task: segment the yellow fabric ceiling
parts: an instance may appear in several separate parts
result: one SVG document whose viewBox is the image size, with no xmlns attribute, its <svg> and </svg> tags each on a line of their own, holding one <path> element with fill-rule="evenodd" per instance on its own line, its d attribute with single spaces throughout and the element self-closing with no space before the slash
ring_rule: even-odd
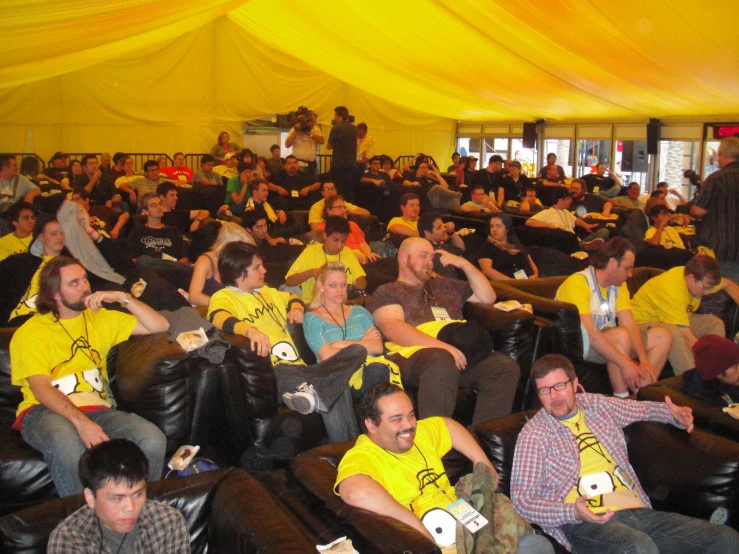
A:
<svg viewBox="0 0 739 554">
<path fill-rule="evenodd" d="M 222 128 L 238 136 L 242 121 L 307 105 L 319 112 L 321 122 L 328 123 L 333 106 L 344 104 L 369 125 L 381 149 L 395 155 L 424 150 L 441 157 L 451 152 L 455 119 L 532 121 L 537 118 L 603 118 L 685 115 L 739 114 L 739 47 L 731 22 L 737 11 L 735 0 L 721 0 L 708 4 L 688 0 L 608 1 L 377 0 L 366 2 L 326 0 L 4 0 L 0 30 L 0 150 L 11 151 L 32 147 L 46 155 L 61 147 L 68 150 L 205 150 Z"/>
</svg>

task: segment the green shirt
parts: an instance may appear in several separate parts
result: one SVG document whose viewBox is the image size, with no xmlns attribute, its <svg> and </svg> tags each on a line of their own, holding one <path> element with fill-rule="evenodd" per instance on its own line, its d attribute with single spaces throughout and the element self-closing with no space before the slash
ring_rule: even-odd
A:
<svg viewBox="0 0 739 554">
<path fill-rule="evenodd" d="M 225 204 L 232 205 L 235 203 L 231 197 L 231 193 L 234 192 L 238 194 L 240 193 L 242 188 L 242 184 L 240 180 L 240 176 L 236 176 L 232 177 L 228 180 L 227 185 L 225 199 Z M 243 200 L 244 203 L 250 196 L 250 190 L 248 186 Z"/>
</svg>

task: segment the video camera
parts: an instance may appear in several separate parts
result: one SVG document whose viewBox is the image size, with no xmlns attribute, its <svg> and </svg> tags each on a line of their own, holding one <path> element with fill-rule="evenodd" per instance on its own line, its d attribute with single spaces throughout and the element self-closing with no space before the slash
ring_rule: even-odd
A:
<svg viewBox="0 0 739 554">
<path fill-rule="evenodd" d="M 700 187 L 702 183 L 700 177 L 695 171 L 688 169 L 683 172 L 683 176 L 688 179 L 691 184 L 697 187 Z"/>
<path fill-rule="evenodd" d="M 278 127 L 286 128 L 287 127 L 293 127 L 297 126 L 301 132 L 309 132 L 311 128 L 308 123 L 314 114 L 314 112 L 305 106 L 299 106 L 297 110 L 289 113 L 284 116 L 278 115 Z"/>
</svg>

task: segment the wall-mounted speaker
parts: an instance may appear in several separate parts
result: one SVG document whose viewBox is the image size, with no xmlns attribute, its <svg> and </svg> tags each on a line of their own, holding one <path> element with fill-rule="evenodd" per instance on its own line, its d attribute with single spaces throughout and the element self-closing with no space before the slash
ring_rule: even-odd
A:
<svg viewBox="0 0 739 554">
<path fill-rule="evenodd" d="M 651 119 L 647 125 L 647 154 L 658 154 L 658 146 L 660 141 L 661 129 L 661 125 L 659 119 Z"/>
<path fill-rule="evenodd" d="M 523 123 L 523 139 L 522 144 L 524 148 L 536 148 L 537 140 L 537 127 L 536 123 Z"/>
</svg>

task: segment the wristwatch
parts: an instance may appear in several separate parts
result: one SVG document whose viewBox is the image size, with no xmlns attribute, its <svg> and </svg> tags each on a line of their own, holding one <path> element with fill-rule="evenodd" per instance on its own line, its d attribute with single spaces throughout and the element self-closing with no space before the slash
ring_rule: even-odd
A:
<svg viewBox="0 0 739 554">
<path fill-rule="evenodd" d="M 132 297 L 131 296 L 129 293 L 126 293 L 126 297 L 124 301 L 120 303 L 121 306 L 127 308 L 129 305 Z"/>
</svg>

